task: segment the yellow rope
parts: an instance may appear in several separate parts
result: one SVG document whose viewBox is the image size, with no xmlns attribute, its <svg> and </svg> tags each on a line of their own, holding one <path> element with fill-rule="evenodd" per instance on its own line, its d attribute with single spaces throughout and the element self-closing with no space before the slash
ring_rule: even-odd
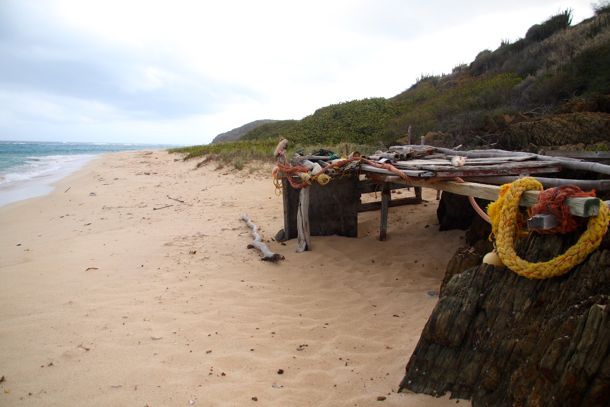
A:
<svg viewBox="0 0 610 407">
<path fill-rule="evenodd" d="M 515 252 L 514 243 L 520 232 L 520 228 L 518 224 L 519 212 L 519 202 L 523 193 L 527 190 L 543 190 L 542 185 L 533 178 L 526 177 L 501 187 L 499 199 L 488 206 L 488 213 L 491 219 L 492 233 L 495 237 L 497 253 L 504 264 L 514 272 L 521 276 L 532 279 L 545 279 L 563 275 L 577 265 L 584 261 L 589 254 L 598 248 L 608 229 L 609 211 L 605 203 L 601 202 L 598 215 L 589 219 L 587 229 L 573 246 L 564 253 L 546 262 L 540 262 L 532 263 L 522 259 Z"/>
</svg>

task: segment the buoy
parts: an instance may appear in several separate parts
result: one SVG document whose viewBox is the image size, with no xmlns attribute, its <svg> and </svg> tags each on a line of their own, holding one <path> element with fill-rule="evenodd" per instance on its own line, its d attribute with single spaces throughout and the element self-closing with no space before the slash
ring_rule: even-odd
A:
<svg viewBox="0 0 610 407">
<path fill-rule="evenodd" d="M 312 184 L 311 183 L 311 175 L 308 173 L 304 172 L 300 172 L 298 173 L 297 173 L 301 180 L 308 185 Z"/>
<path fill-rule="evenodd" d="M 453 156 L 451 159 L 451 164 L 455 167 L 461 167 L 465 165 L 466 161 L 466 157 L 460 156 Z"/>
<path fill-rule="evenodd" d="M 504 265 L 501 260 L 496 251 L 494 250 L 485 255 L 483 258 L 482 263 L 492 265 L 496 267 L 503 267 Z"/>
<path fill-rule="evenodd" d="M 331 179 L 331 177 L 324 173 L 317 176 L 316 179 L 319 184 L 323 186 L 329 183 Z"/>
</svg>

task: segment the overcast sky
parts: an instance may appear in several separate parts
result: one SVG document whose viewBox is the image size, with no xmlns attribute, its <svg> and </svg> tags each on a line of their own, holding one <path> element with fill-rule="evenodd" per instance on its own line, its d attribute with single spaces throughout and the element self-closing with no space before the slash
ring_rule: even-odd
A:
<svg viewBox="0 0 610 407">
<path fill-rule="evenodd" d="M 475 0 L 471 1 L 359 0 L 218 0 L 214 1 L 198 0 L 0 0 L 0 140 L 30 140 L 205 144 L 218 134 L 257 119 L 299 119 L 326 105 L 371 97 L 391 97 L 410 87 L 420 75 L 450 73 L 454 66 L 471 62 L 480 50 L 497 48 L 503 39 L 515 40 L 524 36 L 527 28 L 567 8 L 573 9 L 574 24 L 592 15 L 591 0 Z"/>
</svg>

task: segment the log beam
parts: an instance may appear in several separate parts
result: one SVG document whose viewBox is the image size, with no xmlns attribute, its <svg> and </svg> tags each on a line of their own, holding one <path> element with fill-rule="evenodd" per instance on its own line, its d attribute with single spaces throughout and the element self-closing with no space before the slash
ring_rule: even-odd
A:
<svg viewBox="0 0 610 407">
<path fill-rule="evenodd" d="M 410 186 L 418 186 L 451 192 L 457 194 L 494 201 L 498 199 L 500 188 L 499 186 L 482 184 L 470 182 L 461 183 L 454 181 L 439 181 L 433 182 L 416 179 L 411 179 L 407 182 L 403 181 L 399 176 L 388 176 L 383 179 L 387 182 L 402 182 Z M 599 211 L 600 199 L 593 197 L 587 198 L 568 198 L 566 201 L 572 215 L 584 217 L 596 216 Z M 539 191 L 526 191 L 523 195 L 519 205 L 523 206 L 530 207 L 537 203 Z"/>
<path fill-rule="evenodd" d="M 408 198 L 392 199 L 389 202 L 389 207 L 395 207 L 407 205 L 417 204 L 421 203 L 421 199 L 414 197 L 406 197 Z M 365 203 L 361 204 L 357 212 L 366 212 L 380 210 L 382 203 L 378 201 L 374 202 Z"/>
</svg>

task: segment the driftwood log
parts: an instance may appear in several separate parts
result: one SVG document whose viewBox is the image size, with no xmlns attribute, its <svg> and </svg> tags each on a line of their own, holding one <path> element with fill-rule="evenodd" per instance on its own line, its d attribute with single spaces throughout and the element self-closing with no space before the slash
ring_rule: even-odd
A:
<svg viewBox="0 0 610 407">
<path fill-rule="evenodd" d="M 608 304 L 610 293 L 610 240 L 607 236 L 601 246 L 583 263 L 564 276 L 547 280 L 528 280 L 505 269 L 498 269 L 488 265 L 480 265 L 455 275 L 444 286 L 437 304 L 406 367 L 406 373 L 400 385 L 400 389 L 440 396 L 449 392 L 455 398 L 471 399 L 475 406 L 610 406 L 610 308 Z M 545 261 L 565 251 L 579 237 L 572 235 L 533 235 L 518 245 L 518 254 L 529 261 Z"/>
<path fill-rule="evenodd" d="M 263 261 L 270 261 L 275 262 L 279 260 L 283 260 L 285 256 L 278 254 L 271 251 L 266 244 L 262 242 L 262 238 L 258 232 L 258 227 L 253 222 L 247 214 L 243 214 L 241 218 L 247 225 L 251 229 L 251 233 L 253 240 L 248 246 L 248 248 L 255 248 L 261 252 Z"/>
</svg>

